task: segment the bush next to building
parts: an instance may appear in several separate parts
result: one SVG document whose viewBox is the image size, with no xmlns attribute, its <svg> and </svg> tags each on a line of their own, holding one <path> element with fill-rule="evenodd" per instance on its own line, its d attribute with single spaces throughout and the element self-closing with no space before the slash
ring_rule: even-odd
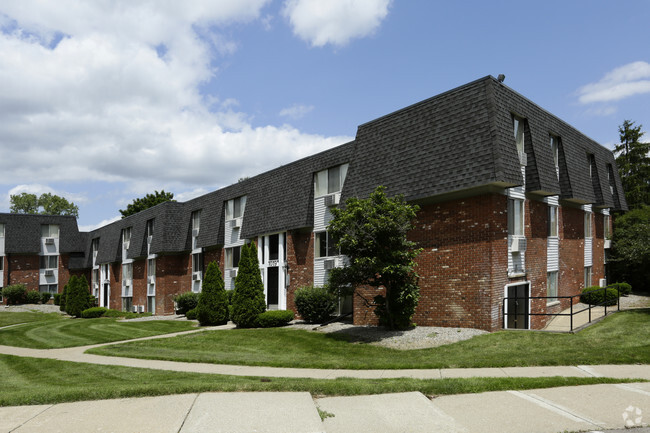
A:
<svg viewBox="0 0 650 433">
<path fill-rule="evenodd" d="M 37 291 L 33 290 L 34 291 L 27 291 L 25 295 L 25 303 L 28 304 L 38 304 L 41 298 L 41 294 Z"/>
<path fill-rule="evenodd" d="M 187 320 L 196 320 L 197 318 L 197 307 L 186 312 L 185 315 Z"/>
<path fill-rule="evenodd" d="M 42 304 L 44 304 L 48 303 L 52 296 L 51 293 L 47 292 L 44 292 L 40 294 L 40 300 Z"/>
<path fill-rule="evenodd" d="M 264 288 L 259 267 L 256 248 L 254 244 L 251 244 L 242 246 L 238 272 L 235 281 L 235 290 L 232 299 L 232 315 L 231 320 L 239 327 L 245 328 L 257 326 L 257 317 L 266 310 L 266 305 L 264 293 Z"/>
<path fill-rule="evenodd" d="M 24 285 L 20 284 L 16 284 L 14 285 L 10 285 L 2 289 L 2 295 L 4 299 L 6 299 L 8 305 L 16 305 L 21 304 L 25 302 L 26 293 L 26 289 Z"/>
<path fill-rule="evenodd" d="M 174 301 L 176 304 L 176 314 L 186 314 L 190 310 L 195 309 L 198 303 L 199 294 L 192 292 L 185 292 L 174 297 Z"/>
<path fill-rule="evenodd" d="M 222 325 L 227 323 L 229 315 L 228 310 L 228 295 L 225 290 L 225 287 L 221 272 L 216 262 L 213 261 L 208 264 L 202 283 L 202 288 L 196 309 L 196 316 L 201 326 L 209 326 Z"/>
<path fill-rule="evenodd" d="M 631 294 L 632 289 L 631 285 L 625 282 L 617 283 L 619 282 L 611 284 L 607 287 L 617 290 L 618 290 L 621 296 L 626 296 L 630 294 Z"/>
<path fill-rule="evenodd" d="M 59 306 L 61 302 L 61 298 L 62 294 L 58 293 L 56 293 L 53 295 L 54 301 L 53 300 L 54 304 L 55 305 Z"/>
<path fill-rule="evenodd" d="M 303 319 L 309 323 L 322 323 L 330 319 L 330 317 L 335 310 L 337 305 L 337 297 L 326 288 L 309 286 L 297 289 L 294 295 L 294 301 L 298 312 Z"/>
<path fill-rule="evenodd" d="M 257 320 L 257 326 L 262 328 L 279 327 L 286 325 L 294 319 L 294 313 L 289 310 L 270 310 L 262 313 L 258 315 Z"/>
<path fill-rule="evenodd" d="M 592 286 L 584 289 L 581 294 L 580 301 L 587 304 L 594 305 L 605 306 L 609 306 L 616 305 L 618 301 L 618 291 L 614 289 L 610 288 L 602 288 L 598 286 Z"/>
<path fill-rule="evenodd" d="M 91 301 L 88 283 L 85 276 L 78 277 L 74 274 L 70 279 L 67 286 L 66 311 L 70 316 L 81 317 L 82 312 L 91 306 Z"/>
<path fill-rule="evenodd" d="M 66 310 L 66 304 L 68 288 L 69 283 L 64 286 L 64 287 L 59 299 L 59 310 L 65 312 Z"/>
<path fill-rule="evenodd" d="M 108 309 L 104 307 L 92 307 L 82 311 L 81 316 L 83 318 L 97 318 L 101 317 L 105 314 Z"/>
</svg>

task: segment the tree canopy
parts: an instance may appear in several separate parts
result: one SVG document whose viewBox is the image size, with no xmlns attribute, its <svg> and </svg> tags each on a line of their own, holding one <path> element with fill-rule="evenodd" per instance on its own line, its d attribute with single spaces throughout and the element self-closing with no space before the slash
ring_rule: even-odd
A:
<svg viewBox="0 0 650 433">
<path fill-rule="evenodd" d="M 380 323 L 394 329 L 402 329 L 411 326 L 411 319 L 419 300 L 418 276 L 415 270 L 415 259 L 420 252 L 415 243 L 407 239 L 407 232 L 413 228 L 413 222 L 420 207 L 406 203 L 401 195 L 391 198 L 386 196 L 384 187 L 380 186 L 366 199 L 348 198 L 343 209 L 332 208 L 334 217 L 327 228 L 331 236 L 336 241 L 341 253 L 349 258 L 349 265 L 331 270 L 329 278 L 330 287 L 343 293 L 353 291 L 360 286 L 369 286 L 377 289 L 377 293 L 381 293 L 379 289 L 385 288 L 385 295 L 377 294 L 374 298 L 376 306 L 375 312 L 379 317 Z"/>
<path fill-rule="evenodd" d="M 619 126 L 620 144 L 615 147 L 615 154 L 621 180 L 624 188 L 626 201 L 631 209 L 639 208 L 645 205 L 650 205 L 650 143 L 644 143 L 640 141 L 644 134 L 641 130 L 643 125 L 635 126 L 635 122 L 628 120 L 624 120 L 623 124 Z"/>
<path fill-rule="evenodd" d="M 635 291 L 650 291 L 650 206 L 645 206 L 630 211 L 615 219 L 615 224 L 613 240 L 613 248 L 611 261 L 613 265 L 615 277 L 618 281 L 624 281 L 630 283 Z"/>
<path fill-rule="evenodd" d="M 174 194 L 170 192 L 168 193 L 163 190 L 159 191 L 156 191 L 152 194 L 150 193 L 141 198 L 134 199 L 132 203 L 128 205 L 125 210 L 120 210 L 121 215 L 122 213 L 122 218 L 132 215 L 161 203 L 169 201 L 173 201 Z"/>
<path fill-rule="evenodd" d="M 44 193 L 37 197 L 35 194 L 23 193 L 16 195 L 11 195 L 10 200 L 11 204 L 10 209 L 10 213 L 31 214 L 60 215 L 69 215 L 78 218 L 79 207 L 63 197 L 49 193 Z"/>
</svg>

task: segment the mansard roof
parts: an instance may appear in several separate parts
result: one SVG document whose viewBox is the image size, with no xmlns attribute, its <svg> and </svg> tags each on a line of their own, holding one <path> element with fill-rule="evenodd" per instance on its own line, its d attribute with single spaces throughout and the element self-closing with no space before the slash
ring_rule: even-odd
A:
<svg viewBox="0 0 650 433">
<path fill-rule="evenodd" d="M 79 232 L 75 216 L 65 216 L 30 214 L 22 214 L 0 213 L 0 223 L 5 224 L 5 252 L 11 254 L 39 254 L 41 249 L 41 225 L 48 224 L 52 224 L 59 225 L 59 249 L 61 253 L 83 252 L 85 249 L 85 238 Z"/>
</svg>

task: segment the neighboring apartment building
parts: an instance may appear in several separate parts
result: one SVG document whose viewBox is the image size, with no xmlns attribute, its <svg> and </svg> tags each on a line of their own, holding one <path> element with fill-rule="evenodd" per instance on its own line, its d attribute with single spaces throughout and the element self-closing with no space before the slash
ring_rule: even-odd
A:
<svg viewBox="0 0 650 433">
<path fill-rule="evenodd" d="M 3 284 L 22 282 L 41 290 L 60 290 L 71 272 L 85 272 L 100 306 L 172 314 L 175 294 L 199 290 L 206 264 L 215 259 L 220 265 L 227 289 L 233 289 L 242 244 L 256 242 L 268 309 L 294 309 L 293 292 L 301 286 L 326 284 L 329 269 L 346 264 L 327 232 L 331 207 L 340 205 L 350 196 L 366 197 L 379 185 L 386 185 L 388 195 L 403 194 L 408 201 L 420 205 L 416 226 L 409 236 L 424 249 L 417 260 L 421 295 L 414 319 L 418 325 L 470 327 L 492 330 L 505 326 L 541 328 L 548 318 L 524 314 L 558 312 L 569 304 L 553 297 L 579 294 L 583 287 L 604 283 L 606 252 L 611 225 L 610 210 L 627 210 L 615 161 L 611 152 L 493 78 L 486 77 L 359 126 L 355 140 L 183 203 L 164 203 L 88 233 L 78 233 L 70 218 L 0 214 L 7 242 L 0 252 L 15 261 L 8 279 L 9 260 L 5 260 Z M 377 294 L 368 290 L 341 301 L 339 312 L 351 311 L 356 324 L 376 323 L 376 318 L 367 304 Z M 54 288 L 39 274 L 54 265 L 43 239 L 56 238 L 56 228 L 43 226 L 56 223 L 71 221 L 58 231 L 58 286 Z M 26 263 L 40 273 L 30 278 Z M 32 219 L 40 221 L 29 226 L 17 221 Z M 20 248 L 23 236 L 33 246 Z M 541 295 L 550 299 L 527 299 Z"/>
</svg>

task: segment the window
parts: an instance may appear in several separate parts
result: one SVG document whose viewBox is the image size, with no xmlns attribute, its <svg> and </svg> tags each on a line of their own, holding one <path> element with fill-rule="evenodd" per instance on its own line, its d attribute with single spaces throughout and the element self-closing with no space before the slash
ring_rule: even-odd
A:
<svg viewBox="0 0 650 433">
<path fill-rule="evenodd" d="M 122 230 L 122 235 L 123 249 L 129 249 L 131 237 L 131 229 L 130 227 Z"/>
<path fill-rule="evenodd" d="M 550 138 L 550 145 L 557 177 L 559 178 L 559 138 L 555 136 L 551 135 Z"/>
<path fill-rule="evenodd" d="M 44 238 L 58 238 L 59 236 L 59 225 L 51 225 L 53 224 L 47 225 L 41 225 L 41 237 Z"/>
<path fill-rule="evenodd" d="M 584 268 L 584 287 L 590 287 L 592 284 L 592 268 L 593 267 L 589 266 Z"/>
<path fill-rule="evenodd" d="M 548 295 L 547 303 L 551 303 L 557 301 L 558 291 L 558 271 L 547 272 L 547 297 Z"/>
<path fill-rule="evenodd" d="M 230 220 L 242 217 L 245 209 L 246 200 L 246 196 L 242 196 L 237 198 L 229 200 L 226 205 L 226 220 Z"/>
<path fill-rule="evenodd" d="M 42 293 L 49 293 L 53 295 L 54 294 L 58 293 L 58 285 L 56 284 L 51 284 L 49 285 L 45 284 L 47 285 L 39 285 L 39 292 Z"/>
<path fill-rule="evenodd" d="M 595 159 L 594 155 L 590 154 L 587 155 L 588 160 L 589 170 L 589 177 L 593 179 L 595 172 Z"/>
<path fill-rule="evenodd" d="M 229 248 L 225 249 L 225 268 L 237 268 L 239 263 L 241 250 L 240 246 Z"/>
<path fill-rule="evenodd" d="M 0 224 L 0 238 L 3 238 L 5 235 L 5 225 L 1 223 Z"/>
<path fill-rule="evenodd" d="M 585 212 L 584 215 L 584 235 L 585 239 L 593 237 L 592 236 L 592 226 L 591 222 L 592 218 L 592 213 L 590 212 Z"/>
<path fill-rule="evenodd" d="M 516 116 L 513 116 L 513 121 L 514 133 L 517 150 L 519 154 L 523 154 L 525 149 L 524 146 L 524 119 L 520 118 Z"/>
<path fill-rule="evenodd" d="M 512 236 L 524 236 L 524 201 L 520 199 L 508 199 L 508 234 Z"/>
<path fill-rule="evenodd" d="M 192 254 L 192 271 L 195 272 L 202 272 L 202 265 L 203 260 L 202 253 L 194 253 L 196 254 Z"/>
<path fill-rule="evenodd" d="M 604 221 L 604 237 L 605 239 L 609 239 L 611 237 L 610 226 L 610 216 L 605 214 L 603 219 Z"/>
<path fill-rule="evenodd" d="M 3 270 L 4 262 L 4 256 L 0 256 L 0 272 L 4 271 Z M 0 287 L 2 287 L 2 282 L 0 278 Z"/>
<path fill-rule="evenodd" d="M 155 276 L 155 272 L 156 268 L 155 259 L 148 259 L 147 271 L 147 275 L 151 277 L 151 276 Z"/>
<path fill-rule="evenodd" d="M 96 238 L 92 240 L 91 245 L 92 255 L 93 259 L 95 259 L 98 253 L 99 243 L 99 238 Z"/>
<path fill-rule="evenodd" d="M 558 237 L 558 206 L 549 206 L 548 211 L 548 237 Z"/>
<path fill-rule="evenodd" d="M 126 281 L 131 280 L 132 280 L 133 276 L 133 267 L 132 263 L 127 263 L 129 264 L 123 264 L 122 267 L 122 280 L 126 285 Z"/>
<path fill-rule="evenodd" d="M 151 219 L 147 221 L 146 226 L 146 234 L 149 241 L 152 236 L 153 236 L 154 228 L 154 219 Z"/>
<path fill-rule="evenodd" d="M 314 179 L 315 197 L 319 197 L 325 195 L 335 193 L 341 191 L 347 174 L 348 165 L 347 163 L 317 172 Z"/>
<path fill-rule="evenodd" d="M 198 231 L 200 228 L 200 226 L 201 210 L 198 210 L 193 212 L 192 213 L 191 217 L 192 231 Z"/>
<path fill-rule="evenodd" d="M 315 234 L 315 258 L 328 257 L 340 255 L 340 253 L 334 241 L 330 236 L 328 232 L 319 232 Z"/>
<path fill-rule="evenodd" d="M 611 164 L 609 164 L 607 165 L 608 171 L 608 182 L 611 194 L 614 195 L 614 189 L 613 170 Z"/>
<path fill-rule="evenodd" d="M 40 268 L 43 269 L 57 269 L 58 265 L 58 256 L 54 255 L 50 256 L 40 256 Z"/>
</svg>

